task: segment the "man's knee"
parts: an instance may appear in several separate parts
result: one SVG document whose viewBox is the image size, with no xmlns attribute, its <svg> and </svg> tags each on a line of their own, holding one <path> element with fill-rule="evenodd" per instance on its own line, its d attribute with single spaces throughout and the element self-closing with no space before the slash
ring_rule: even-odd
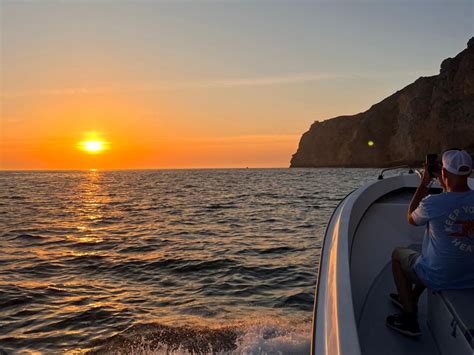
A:
<svg viewBox="0 0 474 355">
<path fill-rule="evenodd" d="M 396 261 L 400 262 L 400 259 L 401 251 L 406 248 L 401 247 L 397 247 L 393 250 L 392 255 L 392 261 Z"/>
</svg>

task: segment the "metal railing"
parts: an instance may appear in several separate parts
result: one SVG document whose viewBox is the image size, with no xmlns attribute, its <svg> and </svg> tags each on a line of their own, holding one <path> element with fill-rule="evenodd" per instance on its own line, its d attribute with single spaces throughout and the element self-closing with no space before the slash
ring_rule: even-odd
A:
<svg viewBox="0 0 474 355">
<path fill-rule="evenodd" d="M 400 169 L 404 169 L 408 168 L 408 174 L 414 174 L 414 169 L 411 167 L 407 165 L 399 165 L 401 166 L 397 166 L 383 169 L 380 173 L 378 177 L 378 180 L 383 180 L 384 177 L 383 174 L 388 171 Z"/>
</svg>

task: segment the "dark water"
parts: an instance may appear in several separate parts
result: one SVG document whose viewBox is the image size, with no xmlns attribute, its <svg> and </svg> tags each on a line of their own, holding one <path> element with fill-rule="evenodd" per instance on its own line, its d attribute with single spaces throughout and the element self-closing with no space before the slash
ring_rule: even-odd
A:
<svg viewBox="0 0 474 355">
<path fill-rule="evenodd" d="M 356 169 L 247 169 L 243 170 L 218 170 L 47 172 L 0 172 L 0 349 L 7 353 L 22 352 L 60 353 L 67 352 L 128 353 L 195 352 L 264 353 L 308 353 L 310 341 L 310 329 L 317 261 L 327 220 L 340 199 L 355 188 L 376 177 L 376 170 Z"/>
</svg>

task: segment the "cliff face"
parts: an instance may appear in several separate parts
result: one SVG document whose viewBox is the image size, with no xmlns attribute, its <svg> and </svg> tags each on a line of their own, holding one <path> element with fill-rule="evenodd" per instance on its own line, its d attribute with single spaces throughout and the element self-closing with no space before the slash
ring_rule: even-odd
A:
<svg viewBox="0 0 474 355">
<path fill-rule="evenodd" d="M 291 158 L 291 167 L 315 167 L 332 166 L 355 167 L 381 167 L 422 162 L 427 153 L 439 153 L 446 149 L 454 147 L 465 148 L 474 154 L 474 36 L 468 43 L 468 48 L 453 58 L 448 58 L 442 62 L 439 75 L 420 78 L 413 83 L 373 106 L 365 112 L 350 116 L 341 116 L 312 124 L 309 130 L 302 135 L 297 152 Z M 368 141 L 374 141 L 373 145 L 369 147 Z"/>
</svg>

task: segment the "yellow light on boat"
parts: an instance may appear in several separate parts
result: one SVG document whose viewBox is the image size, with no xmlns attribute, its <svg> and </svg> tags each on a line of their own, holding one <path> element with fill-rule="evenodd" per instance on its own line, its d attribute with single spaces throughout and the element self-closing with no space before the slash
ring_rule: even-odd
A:
<svg viewBox="0 0 474 355">
<path fill-rule="evenodd" d="M 375 142 L 371 140 L 369 140 L 367 144 L 368 144 L 369 147 L 374 147 L 375 146 Z"/>
</svg>

